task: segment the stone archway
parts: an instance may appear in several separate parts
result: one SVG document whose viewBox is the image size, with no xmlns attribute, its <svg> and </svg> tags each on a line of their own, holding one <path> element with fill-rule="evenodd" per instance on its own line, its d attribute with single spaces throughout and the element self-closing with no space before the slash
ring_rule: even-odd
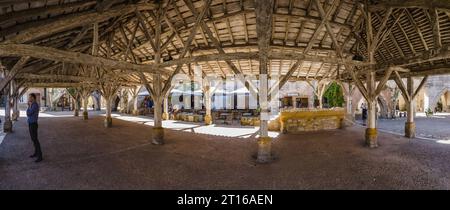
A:
<svg viewBox="0 0 450 210">
<path fill-rule="evenodd" d="M 119 104 L 121 99 L 120 98 L 120 97 L 116 95 L 113 100 L 112 107 L 112 111 L 118 111 Z"/>
<path fill-rule="evenodd" d="M 433 100 L 434 101 L 433 104 L 435 107 L 439 106 L 440 110 L 438 111 L 445 112 L 449 112 L 449 100 L 448 100 L 450 96 L 450 88 L 446 88 L 442 90 L 439 93 Z M 438 104 L 441 103 L 440 105 Z"/>
<path fill-rule="evenodd" d="M 447 93 L 450 93 L 450 87 L 444 87 L 439 91 L 433 90 L 435 91 L 428 91 L 429 93 L 429 106 L 428 106 L 432 111 L 436 111 L 435 110 L 439 101 L 441 97 Z"/>
</svg>

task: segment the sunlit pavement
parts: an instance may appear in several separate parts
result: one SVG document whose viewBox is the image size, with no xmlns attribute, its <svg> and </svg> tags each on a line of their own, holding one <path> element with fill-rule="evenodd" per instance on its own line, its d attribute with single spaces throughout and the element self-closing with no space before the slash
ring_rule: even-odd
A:
<svg viewBox="0 0 450 210">
<path fill-rule="evenodd" d="M 250 126 L 228 125 L 217 125 L 219 124 L 206 125 L 203 123 L 199 123 L 187 122 L 171 120 L 163 120 L 163 127 L 169 129 L 190 132 L 201 134 L 220 136 L 228 137 L 249 138 L 255 138 L 259 137 L 258 133 L 259 127 Z M 153 126 L 154 124 L 153 118 L 148 116 L 135 116 L 124 114 L 113 113 L 111 117 L 118 119 L 131 122 L 138 123 L 150 126 Z M 43 118 L 47 118 L 49 117 L 53 118 L 64 117 L 72 117 L 74 112 L 68 111 L 53 111 L 51 112 L 47 111 L 39 113 L 39 117 Z M 89 110 L 89 115 L 96 115 L 105 116 L 104 110 L 100 111 L 95 111 Z M 275 138 L 280 134 L 277 132 L 269 132 L 269 136 Z M 20 116 L 26 116 L 26 112 L 23 110 L 21 110 Z M 4 110 L 0 110 L 0 116 L 4 116 Z M 80 112 L 81 117 L 82 112 Z"/>
<path fill-rule="evenodd" d="M 228 137 L 237 137 L 241 138 L 258 137 L 259 127 L 248 126 L 218 125 L 214 124 L 210 125 L 204 125 L 204 123 L 195 123 L 179 121 L 171 120 L 163 120 L 163 127 L 168 129 L 177 130 L 202 134 L 221 136 Z M 115 118 L 127 121 L 141 123 L 146 125 L 153 126 L 154 122 L 152 118 L 144 116 L 133 116 L 125 115 L 113 114 L 113 118 Z M 269 132 L 269 137 L 277 137 L 279 133 L 277 132 Z"/>
<path fill-rule="evenodd" d="M 428 117 L 423 113 L 417 113 L 415 118 L 416 128 L 416 137 L 424 139 L 438 141 L 446 144 L 450 144 L 450 113 L 437 113 L 432 116 Z M 377 127 L 382 131 L 399 135 L 404 136 L 404 126 L 407 118 L 403 117 L 402 118 L 390 119 L 378 119 Z M 360 123 L 362 121 L 357 121 Z"/>
</svg>

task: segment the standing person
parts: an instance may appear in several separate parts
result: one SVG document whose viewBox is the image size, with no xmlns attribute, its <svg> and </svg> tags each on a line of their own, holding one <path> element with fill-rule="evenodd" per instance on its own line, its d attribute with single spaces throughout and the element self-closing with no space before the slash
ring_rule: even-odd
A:
<svg viewBox="0 0 450 210">
<path fill-rule="evenodd" d="M 28 105 L 27 113 L 29 128 L 30 135 L 33 143 L 35 151 L 33 155 L 29 156 L 32 158 L 38 158 L 34 161 L 37 163 L 37 162 L 41 162 L 43 160 L 42 153 L 40 145 L 38 138 L 38 124 L 39 106 L 36 101 L 36 95 L 33 93 L 31 93 L 28 98 L 29 98 Z"/>
<path fill-rule="evenodd" d="M 366 103 L 362 103 L 361 107 L 362 111 L 362 117 L 364 127 L 366 125 L 367 113 L 367 108 L 365 104 Z"/>
</svg>

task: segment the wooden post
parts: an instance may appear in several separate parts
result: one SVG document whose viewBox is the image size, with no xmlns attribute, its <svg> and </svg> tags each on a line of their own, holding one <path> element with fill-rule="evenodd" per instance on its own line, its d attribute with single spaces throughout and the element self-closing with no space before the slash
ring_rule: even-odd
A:
<svg viewBox="0 0 450 210">
<path fill-rule="evenodd" d="M 17 121 L 20 115 L 20 112 L 18 107 L 18 103 L 19 97 L 17 96 L 15 96 L 12 98 L 13 102 L 13 108 L 12 119 L 13 121 Z"/>
<path fill-rule="evenodd" d="M 85 89 L 82 89 L 83 106 L 83 118 L 84 120 L 88 120 L 88 102 L 90 94 L 89 90 Z"/>
<path fill-rule="evenodd" d="M 12 115 L 12 121 L 17 121 L 19 117 L 20 113 L 18 106 L 19 94 L 19 89 L 20 87 L 15 80 L 12 80 L 11 83 L 11 87 L 13 91 L 12 92 L 12 110 L 13 108 Z"/>
<path fill-rule="evenodd" d="M 409 138 L 413 138 L 415 137 L 416 129 L 414 119 L 414 98 L 412 97 L 411 96 L 414 96 L 414 82 L 412 77 L 410 75 L 407 79 L 407 89 L 408 95 L 410 95 L 410 100 L 405 100 L 407 104 L 407 119 L 405 123 L 405 136 Z"/>
<path fill-rule="evenodd" d="M 259 99 L 261 112 L 260 113 L 260 133 L 258 141 L 258 149 L 256 161 L 260 163 L 266 163 L 272 161 L 271 146 L 272 141 L 268 134 L 268 122 L 269 118 L 268 95 L 268 68 L 267 70 L 269 48 L 271 36 L 272 32 L 273 0 L 255 0 L 256 23 L 256 27 L 258 38 L 259 62 Z"/>
<path fill-rule="evenodd" d="M 317 108 L 322 109 L 323 107 L 323 95 L 325 90 L 323 89 L 327 86 L 325 84 L 321 84 L 323 85 L 322 87 L 318 81 L 317 86 L 317 95 L 319 102 L 319 107 Z"/>
<path fill-rule="evenodd" d="M 128 101 L 128 90 L 126 89 L 124 89 L 120 91 L 120 101 L 121 107 L 120 112 L 123 113 L 127 113 Z"/>
<path fill-rule="evenodd" d="M 10 101 L 11 97 L 11 83 L 10 83 L 5 87 L 4 91 L 5 95 L 5 111 L 4 124 L 3 128 L 4 132 L 12 132 L 12 128 L 11 113 L 11 105 Z"/>
<path fill-rule="evenodd" d="M 164 144 L 164 130 L 162 126 L 162 105 L 165 94 L 162 85 L 162 79 L 161 74 L 156 73 L 152 75 L 153 77 L 153 92 L 152 96 L 154 103 L 154 123 L 152 139 L 152 143 L 156 145 L 160 145 Z M 155 33 L 155 40 L 154 44 L 156 49 L 154 49 L 155 53 L 155 63 L 157 64 L 161 63 L 161 22 L 163 18 L 164 14 L 164 9 L 160 3 L 159 6 L 156 20 Z M 170 78 L 166 83 L 171 83 Z"/>
<path fill-rule="evenodd" d="M 376 96 L 374 96 L 375 82 L 375 72 L 371 71 L 370 70 L 367 74 L 367 88 L 370 96 L 367 100 L 368 108 L 368 122 L 366 130 L 365 140 L 367 145 L 372 148 L 374 148 L 378 146 L 377 141 L 377 131 L 376 124 L 377 116 L 376 118 L 377 112 L 377 103 Z"/>
<path fill-rule="evenodd" d="M 367 70 L 366 78 L 367 80 L 367 93 L 366 98 L 368 106 L 368 122 L 365 135 L 365 139 L 366 145 L 370 147 L 370 148 L 374 148 L 378 147 L 377 138 L 377 130 L 376 126 L 377 116 L 377 94 L 378 96 L 377 90 L 381 90 L 382 86 L 385 86 L 380 82 L 377 88 L 375 77 L 376 77 L 375 68 L 371 65 Z M 375 54 L 376 44 L 377 40 L 374 40 L 374 37 L 372 25 L 372 15 L 370 11 L 366 9 L 366 29 L 367 37 L 368 59 L 369 63 L 375 63 Z M 366 7 L 368 3 L 366 0 Z"/>
<path fill-rule="evenodd" d="M 353 102 L 353 97 L 352 99 L 354 87 L 350 82 L 346 83 L 345 83 L 338 81 L 338 83 L 342 89 L 344 94 L 345 99 L 345 103 L 346 117 L 348 121 L 354 122 Z"/>
<path fill-rule="evenodd" d="M 323 93 L 319 90 L 318 89 L 317 95 L 316 95 L 318 99 L 318 101 L 319 103 L 317 108 L 322 109 L 323 107 Z"/>
<path fill-rule="evenodd" d="M 76 95 L 74 99 L 73 98 L 74 108 L 74 117 L 78 117 L 79 116 L 80 106 L 80 100 L 79 100 L 80 98 L 78 93 L 76 93 Z"/>
<path fill-rule="evenodd" d="M 138 105 L 138 98 L 137 94 L 132 96 L 133 108 L 132 113 L 135 117 L 136 116 L 139 114 Z"/>
<path fill-rule="evenodd" d="M 211 88 L 209 84 L 205 85 L 207 86 L 204 86 L 205 105 L 206 112 L 205 114 L 205 118 L 204 120 L 206 125 L 211 125 L 213 123 L 211 109 L 211 92 L 210 88 Z"/>
<path fill-rule="evenodd" d="M 111 115 L 112 109 L 112 101 L 114 94 L 112 93 L 108 94 L 110 95 L 105 96 L 106 102 L 106 117 L 104 121 L 104 125 L 107 129 L 108 128 L 112 127 L 112 119 Z"/>
<path fill-rule="evenodd" d="M 163 108 L 162 119 L 165 120 L 169 120 L 168 104 L 168 97 L 164 97 L 163 100 Z"/>
<path fill-rule="evenodd" d="M 153 144 L 160 145 L 164 144 L 164 130 L 162 126 L 162 108 L 163 98 L 161 92 L 162 87 L 161 79 L 161 75 L 159 74 L 154 74 L 153 77 L 153 87 L 154 93 L 152 99 L 153 97 L 154 105 L 154 123 L 152 141 Z"/>
<path fill-rule="evenodd" d="M 83 119 L 86 120 L 88 119 L 88 110 L 87 112 L 88 106 L 88 98 L 90 97 L 85 95 L 83 98 Z"/>
</svg>

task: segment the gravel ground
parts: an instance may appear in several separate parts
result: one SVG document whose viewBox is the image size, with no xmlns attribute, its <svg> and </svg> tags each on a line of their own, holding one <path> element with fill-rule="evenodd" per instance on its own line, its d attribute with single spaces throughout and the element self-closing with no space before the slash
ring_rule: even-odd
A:
<svg viewBox="0 0 450 210">
<path fill-rule="evenodd" d="M 0 147 L 0 189 L 450 189 L 450 145 L 419 139 L 410 140 L 396 135 L 380 133 L 379 141 L 380 147 L 374 150 L 363 146 L 364 129 L 358 126 L 350 127 L 342 130 L 306 133 L 298 135 L 280 135 L 274 140 L 273 149 L 277 159 L 271 164 L 255 164 L 252 157 L 256 150 L 256 140 L 252 138 L 233 138 L 200 134 L 182 131 L 166 130 L 166 144 L 162 146 L 150 145 L 151 131 L 150 126 L 114 119 L 113 128 L 103 128 L 103 118 L 97 115 L 86 121 L 79 118 L 61 116 L 56 118 L 40 118 L 39 133 L 44 155 L 44 162 L 36 164 L 27 156 L 33 153 L 25 119 L 21 118 L 15 125 L 15 132 L 7 135 Z"/>
</svg>

